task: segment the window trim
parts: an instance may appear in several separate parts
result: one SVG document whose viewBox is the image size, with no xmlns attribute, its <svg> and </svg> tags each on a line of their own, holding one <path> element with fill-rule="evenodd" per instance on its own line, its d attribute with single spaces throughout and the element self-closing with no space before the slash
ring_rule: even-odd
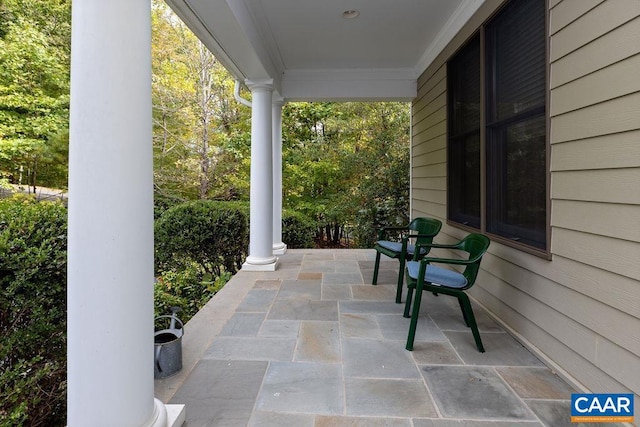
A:
<svg viewBox="0 0 640 427">
<path fill-rule="evenodd" d="M 521 243 L 516 240 L 495 234 L 487 231 L 487 156 L 486 152 L 487 142 L 487 119 L 486 102 L 487 98 L 486 71 L 486 43 L 485 32 L 487 24 L 499 13 L 503 10 L 510 0 L 505 0 L 482 24 L 465 39 L 449 57 L 446 62 L 447 68 L 452 59 L 478 34 L 480 39 L 480 102 L 482 107 L 480 113 L 480 229 L 463 224 L 450 219 L 449 212 L 449 198 L 447 198 L 447 212 L 446 225 L 469 232 L 480 232 L 486 235 L 496 242 L 529 254 L 549 260 L 552 260 L 551 245 L 552 230 L 551 223 L 551 155 L 550 132 L 551 127 L 550 108 L 550 44 L 549 27 L 550 13 L 548 0 L 544 0 L 545 14 L 545 97 L 544 114 L 546 130 L 545 135 L 545 194 L 546 198 L 545 211 L 546 244 L 544 249 Z M 447 149 L 447 193 L 450 194 L 449 181 L 450 150 L 449 143 L 450 128 L 447 124 Z M 447 109 L 447 123 L 450 121 L 451 111 L 448 104 Z M 451 99 L 447 93 L 447 105 Z M 447 83 L 447 92 L 450 87 Z"/>
</svg>

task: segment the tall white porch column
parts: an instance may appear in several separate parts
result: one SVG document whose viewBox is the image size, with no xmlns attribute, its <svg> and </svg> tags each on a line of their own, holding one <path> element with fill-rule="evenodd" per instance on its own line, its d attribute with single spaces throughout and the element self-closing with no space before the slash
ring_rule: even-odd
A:
<svg viewBox="0 0 640 427">
<path fill-rule="evenodd" d="M 278 259 L 273 255 L 272 241 L 273 237 L 273 180 L 272 151 L 272 102 L 273 80 L 264 80 L 262 81 L 245 81 L 246 85 L 252 91 L 252 124 L 251 147 L 250 210 L 250 240 L 249 255 L 243 265 L 242 269 L 252 271 L 275 271 Z"/>
<path fill-rule="evenodd" d="M 153 358 L 153 216 L 150 0 L 111 0 L 106 1 L 74 1 L 72 11 L 71 93 L 70 124 L 68 262 L 68 426 L 167 426 L 167 408 L 154 397 Z"/>
<path fill-rule="evenodd" d="M 285 103 L 282 99 L 273 100 L 272 109 L 272 131 L 273 135 L 272 139 L 273 145 L 273 254 L 280 255 L 286 253 L 287 246 L 282 240 L 282 109 Z"/>
</svg>

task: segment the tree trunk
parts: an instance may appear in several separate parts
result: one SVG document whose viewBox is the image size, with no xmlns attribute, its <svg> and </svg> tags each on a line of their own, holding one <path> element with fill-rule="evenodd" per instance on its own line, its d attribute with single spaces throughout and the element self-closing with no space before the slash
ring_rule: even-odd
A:
<svg viewBox="0 0 640 427">
<path fill-rule="evenodd" d="M 211 67 L 211 55 L 203 44 L 199 42 L 200 68 L 198 83 L 198 88 L 200 96 L 200 121 L 202 125 L 200 147 L 200 178 L 199 199 L 206 199 L 208 193 L 210 188 L 210 178 L 212 162 L 210 156 L 210 142 L 209 127 L 211 122 L 212 110 L 210 103 L 213 81 L 213 77 Z"/>
<path fill-rule="evenodd" d="M 334 227 L 333 242 L 335 246 L 339 246 L 340 242 L 341 235 L 340 230 L 341 229 L 340 224 L 336 223 L 335 222 Z"/>
</svg>

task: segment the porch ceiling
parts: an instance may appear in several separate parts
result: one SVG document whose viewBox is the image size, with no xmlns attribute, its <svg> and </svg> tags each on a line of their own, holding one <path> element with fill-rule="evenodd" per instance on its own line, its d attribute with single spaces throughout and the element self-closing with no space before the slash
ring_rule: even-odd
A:
<svg viewBox="0 0 640 427">
<path fill-rule="evenodd" d="M 174 10 L 236 78 L 254 80 L 273 79 L 277 93 L 287 100 L 410 100 L 416 95 L 416 78 L 444 47 L 485 0 L 227 0 L 166 0 Z M 356 10 L 361 13 L 356 19 L 345 19 L 342 15 L 345 10 Z"/>
</svg>

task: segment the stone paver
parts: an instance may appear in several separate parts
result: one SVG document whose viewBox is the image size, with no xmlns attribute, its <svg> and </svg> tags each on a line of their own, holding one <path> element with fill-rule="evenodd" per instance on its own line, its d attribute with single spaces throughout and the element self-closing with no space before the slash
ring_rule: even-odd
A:
<svg viewBox="0 0 640 427">
<path fill-rule="evenodd" d="M 527 407 L 509 388 L 493 369 L 488 367 L 462 366 L 423 366 L 422 372 L 437 404 L 443 416 L 451 418 L 486 418 L 504 420 L 531 420 L 535 419 L 534 415 Z"/>
<path fill-rule="evenodd" d="M 200 360 L 186 380 L 184 386 L 179 389 L 172 398 L 171 402 L 178 403 L 188 402 L 189 412 L 187 416 L 188 425 L 234 426 L 245 425 L 251 417 L 253 406 L 261 386 L 268 364 L 264 362 L 206 360 Z"/>
<path fill-rule="evenodd" d="M 244 337 L 224 337 L 222 336 L 215 339 L 209 349 L 204 353 L 203 358 L 208 359 L 239 360 L 259 360 L 263 361 L 280 360 L 291 360 L 296 343 L 296 339 L 256 338 L 251 339 Z"/>
<path fill-rule="evenodd" d="M 266 289 L 258 288 L 250 291 L 235 311 L 240 312 L 267 312 L 271 305 L 277 293 L 277 289 Z"/>
<path fill-rule="evenodd" d="M 469 329 L 464 323 L 457 301 L 452 297 L 427 295 L 423 299 L 413 353 L 404 350 L 410 320 L 403 317 L 404 304 L 394 303 L 399 262 L 382 257 L 377 287 L 371 285 L 375 255 L 374 250 L 289 250 L 280 260 L 276 272 L 239 272 L 205 307 L 208 313 L 221 313 L 220 317 L 196 316 L 192 322 L 210 322 L 202 325 L 189 322 L 185 328 L 185 365 L 179 375 L 156 382 L 156 393 L 175 403 L 186 403 L 186 426 L 319 427 L 508 427 L 572 426 L 569 405 L 573 389 L 496 323 L 482 308 L 472 302 L 486 352 L 479 353 Z M 203 335 L 203 343 L 188 334 L 191 330 Z"/>
<path fill-rule="evenodd" d="M 485 353 L 478 352 L 471 332 L 460 332 L 444 331 L 444 333 L 460 356 L 466 364 L 475 365 L 494 365 L 517 366 L 543 366 L 543 364 L 529 351 L 510 335 L 505 332 L 495 333 L 480 333 L 483 344 L 485 349 Z"/>
<path fill-rule="evenodd" d="M 437 417 L 437 412 L 430 398 L 423 381 L 416 380 L 347 378 L 345 382 L 347 409 L 347 414 L 351 415 L 397 417 Z"/>
<path fill-rule="evenodd" d="M 264 411 L 322 414 L 342 414 L 344 410 L 344 397 L 341 370 L 338 364 L 296 362 L 273 362 L 269 366 L 260 392 L 256 402 L 256 409 Z"/>
<path fill-rule="evenodd" d="M 264 313 L 249 313 L 237 312 L 227 323 L 222 330 L 220 334 L 222 336 L 256 336 L 264 321 Z"/>
<path fill-rule="evenodd" d="M 295 352 L 294 359 L 296 361 L 339 363 L 341 362 L 340 340 L 339 333 L 339 322 L 317 321 L 302 321 L 299 334 L 298 345 Z"/>
<path fill-rule="evenodd" d="M 572 393 L 577 393 L 577 391 L 571 387 L 559 377 L 549 369 L 545 367 L 498 367 L 496 370 L 522 399 L 566 399 Z"/>
<path fill-rule="evenodd" d="M 419 372 L 411 356 L 399 342 L 385 340 L 355 339 L 350 338 L 343 340 L 343 359 L 344 373 L 345 377 L 382 378 L 409 379 L 419 379 Z"/>
</svg>

